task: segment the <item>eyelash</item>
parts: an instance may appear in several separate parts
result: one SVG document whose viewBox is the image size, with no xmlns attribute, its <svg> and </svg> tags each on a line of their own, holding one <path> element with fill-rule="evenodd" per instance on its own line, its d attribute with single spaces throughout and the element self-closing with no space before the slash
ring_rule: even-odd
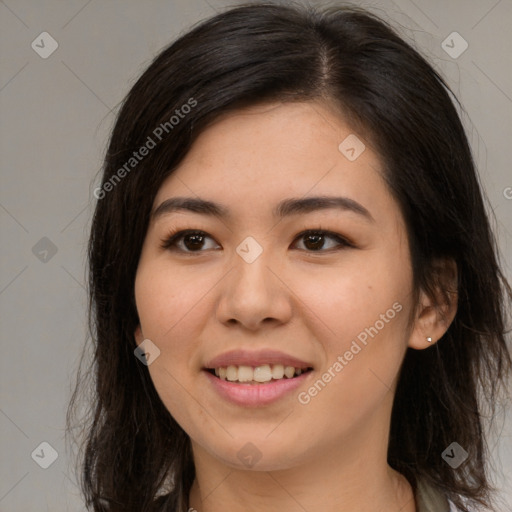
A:
<svg viewBox="0 0 512 512">
<path fill-rule="evenodd" d="M 185 254 L 200 254 L 206 252 L 205 250 L 201 250 L 193 251 L 177 248 L 177 243 L 183 239 L 187 235 L 199 235 L 214 239 L 209 234 L 201 230 L 193 229 L 188 229 L 180 230 L 172 229 L 166 238 L 162 239 L 161 248 L 163 249 L 181 252 Z M 299 239 L 311 235 L 319 235 L 334 239 L 339 245 L 339 247 L 325 250 L 323 249 L 316 250 L 298 249 L 310 253 L 329 253 L 347 248 L 355 248 L 355 245 L 346 238 L 334 232 L 319 228 L 317 229 L 308 229 L 301 232 L 295 237 L 294 242 Z"/>
</svg>

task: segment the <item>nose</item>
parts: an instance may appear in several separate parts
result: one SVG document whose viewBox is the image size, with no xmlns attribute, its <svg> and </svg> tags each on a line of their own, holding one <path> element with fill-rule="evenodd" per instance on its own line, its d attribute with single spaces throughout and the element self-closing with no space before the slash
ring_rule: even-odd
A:
<svg viewBox="0 0 512 512">
<path fill-rule="evenodd" d="M 267 325 L 279 325 L 288 322 L 293 314 L 292 293 L 285 281 L 279 274 L 278 268 L 264 256 L 265 252 L 251 264 L 245 261 L 236 254 L 235 258 L 234 267 L 220 283 L 220 299 L 217 306 L 216 316 L 219 321 L 227 325 L 236 325 L 252 331 L 260 329 Z"/>
</svg>

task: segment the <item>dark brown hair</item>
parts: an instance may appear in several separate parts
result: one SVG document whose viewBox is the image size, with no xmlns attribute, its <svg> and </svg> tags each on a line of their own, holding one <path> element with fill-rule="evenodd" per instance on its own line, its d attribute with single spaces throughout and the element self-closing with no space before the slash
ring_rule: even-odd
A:
<svg viewBox="0 0 512 512">
<path fill-rule="evenodd" d="M 189 438 L 169 413 L 157 394 L 147 370 L 134 355 L 134 331 L 139 322 L 134 297 L 134 279 L 155 195 L 164 180 L 174 171 L 202 130 L 223 114 L 263 102 L 324 100 L 358 130 L 381 158 L 388 186 L 401 207 L 409 233 L 415 290 L 423 289 L 434 296 L 436 285 L 442 285 L 435 263 L 450 257 L 458 268 L 458 309 L 454 320 L 441 341 L 422 351 L 408 349 L 400 375 L 393 408 L 388 456 L 389 464 L 408 478 L 414 488 L 419 478 L 439 488 L 461 508 L 476 503 L 491 505 L 483 415 L 492 417 L 500 385 L 512 367 L 504 336 L 512 293 L 499 268 L 496 248 L 466 135 L 445 82 L 427 61 L 378 17 L 355 7 L 316 8 L 272 3 L 257 3 L 230 9 L 203 22 L 161 52 L 130 90 L 119 112 L 105 158 L 101 188 L 94 192 L 98 199 L 91 230 L 89 250 L 90 324 L 93 354 L 85 375 L 80 370 L 68 413 L 68 429 L 82 428 L 81 483 L 87 506 L 95 511 L 150 511 L 174 505 L 178 511 L 187 511 L 189 490 L 195 475 Z M 467 460 L 454 471 L 440 455 L 455 440 L 470 454 Z M 73 423 L 80 392 L 89 393 L 92 405 L 77 428 Z M 150 140 L 156 144 L 145 157 L 127 166 L 136 151 Z M 172 492 L 156 501 L 166 490 Z"/>
</svg>

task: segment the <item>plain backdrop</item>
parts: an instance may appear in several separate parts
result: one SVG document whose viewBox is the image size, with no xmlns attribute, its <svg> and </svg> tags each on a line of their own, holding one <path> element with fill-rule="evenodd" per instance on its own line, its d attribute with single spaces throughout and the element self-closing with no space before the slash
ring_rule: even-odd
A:
<svg viewBox="0 0 512 512">
<path fill-rule="evenodd" d="M 73 385 L 79 357 L 86 338 L 85 252 L 88 230 L 95 201 L 91 191 L 98 185 L 98 172 L 119 103 L 158 51 L 195 23 L 235 3 L 221 0 L 107 0 L 78 0 L 66 1 L 0 0 L 0 36 L 1 48 L 0 107 L 1 162 L 0 223 L 1 244 L 0 293 L 2 354 L 0 361 L 0 512 L 85 511 L 72 470 L 72 454 L 67 452 L 64 440 L 65 413 Z M 390 22 L 440 70 L 465 107 L 463 118 L 489 202 L 489 209 L 494 211 L 505 271 L 510 280 L 512 255 L 512 175 L 511 170 L 512 68 L 510 64 L 512 0 L 384 0 L 353 3 L 370 8 Z M 512 424 L 509 406 L 499 424 L 500 435 L 490 440 L 496 471 L 496 485 L 502 489 L 503 501 L 512 504 Z"/>
</svg>

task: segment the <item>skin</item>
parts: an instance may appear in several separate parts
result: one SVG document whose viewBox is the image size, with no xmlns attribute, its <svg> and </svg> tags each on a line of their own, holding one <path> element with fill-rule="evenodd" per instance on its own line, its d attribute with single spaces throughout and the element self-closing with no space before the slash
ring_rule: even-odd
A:
<svg viewBox="0 0 512 512">
<path fill-rule="evenodd" d="M 201 134 L 177 170 L 163 183 L 155 199 L 154 208 L 170 197 L 189 196 L 222 203 L 231 214 L 225 219 L 188 211 L 170 212 L 150 221 L 136 276 L 135 293 L 140 324 L 134 335 L 138 344 L 148 337 L 162 353 L 148 368 L 158 394 L 174 418 L 191 438 L 196 472 L 189 505 L 200 512 L 276 511 L 413 512 L 417 509 L 411 488 L 406 479 L 388 466 L 386 459 L 391 411 L 398 372 L 408 346 L 421 350 L 436 342 L 447 329 L 455 312 L 453 307 L 440 316 L 422 291 L 418 305 L 413 303 L 412 270 L 404 219 L 381 174 L 381 162 L 369 145 L 355 161 L 349 161 L 337 147 L 353 130 L 326 104 L 319 102 L 263 104 L 223 116 Z M 247 408 L 228 403 L 217 394 L 201 369 L 210 358 L 235 348 L 277 349 L 311 363 L 314 369 L 299 390 L 267 406 Z M 397 302 L 402 308 L 306 406 L 297 400 L 298 391 L 307 391 L 350 347 L 358 334 L 374 324 Z M 279 218 L 271 216 L 274 206 L 283 199 L 316 196 L 347 196 L 368 209 L 373 221 L 351 211 L 331 208 Z M 178 250 L 160 247 L 173 228 L 206 231 L 203 248 L 188 254 L 182 238 Z M 302 230 L 323 228 L 349 239 L 355 247 L 341 246 L 328 236 L 315 252 L 308 237 L 296 238 Z M 254 262 L 246 263 L 235 250 L 248 235 L 254 238 L 264 250 Z M 236 455 L 250 441 L 262 457 L 250 470 Z"/>
</svg>

